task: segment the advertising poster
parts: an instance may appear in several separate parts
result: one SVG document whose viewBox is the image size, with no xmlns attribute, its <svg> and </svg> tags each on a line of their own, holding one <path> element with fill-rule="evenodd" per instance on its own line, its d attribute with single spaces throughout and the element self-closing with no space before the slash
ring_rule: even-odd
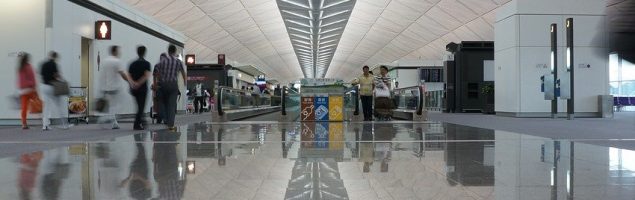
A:
<svg viewBox="0 0 635 200">
<path fill-rule="evenodd" d="M 315 120 L 320 121 L 328 121 L 329 119 L 329 107 L 328 102 L 329 104 L 328 96 L 317 96 L 316 95 L 314 105 L 315 103 Z"/>
<path fill-rule="evenodd" d="M 344 127 L 343 123 L 332 123 L 330 124 L 329 125 L 329 137 L 328 135 L 329 140 L 329 144 L 328 148 L 331 150 L 339 150 L 343 149 L 344 145 L 344 140 L 343 127 Z"/>
<path fill-rule="evenodd" d="M 312 148 L 313 146 L 314 141 L 315 137 L 315 123 L 302 123 L 301 132 L 301 146 L 307 148 Z"/>
<path fill-rule="evenodd" d="M 341 96 L 330 96 L 329 99 L 329 120 L 332 121 L 343 121 L 344 117 L 343 116 L 344 112 L 343 105 L 343 97 Z"/>
<path fill-rule="evenodd" d="M 311 121 L 315 120 L 315 112 L 314 97 L 301 97 L 301 121 Z"/>
<path fill-rule="evenodd" d="M 315 126 L 315 135 L 314 142 L 315 140 L 314 147 L 315 148 L 325 148 L 325 149 L 329 147 L 329 123 L 327 122 L 320 122 L 322 123 L 317 123 Z"/>
</svg>

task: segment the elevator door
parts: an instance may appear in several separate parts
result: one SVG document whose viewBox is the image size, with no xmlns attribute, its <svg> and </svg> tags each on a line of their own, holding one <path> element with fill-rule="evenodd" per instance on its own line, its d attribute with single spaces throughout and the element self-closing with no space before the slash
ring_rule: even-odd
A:
<svg viewBox="0 0 635 200">
<path fill-rule="evenodd" d="M 87 38 L 82 37 L 81 42 L 80 62 L 81 68 L 81 87 L 85 87 L 88 96 L 88 100 L 87 104 L 89 107 L 91 102 L 92 96 L 91 85 L 93 78 L 93 76 L 91 72 L 91 60 L 92 56 L 91 51 L 92 40 Z M 88 108 L 89 112 L 90 114 L 90 108 L 89 110 Z"/>
</svg>

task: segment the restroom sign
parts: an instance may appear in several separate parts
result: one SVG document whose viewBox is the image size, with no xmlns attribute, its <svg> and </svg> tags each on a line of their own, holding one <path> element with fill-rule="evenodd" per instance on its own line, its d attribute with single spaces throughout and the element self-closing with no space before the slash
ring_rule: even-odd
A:
<svg viewBox="0 0 635 200">
<path fill-rule="evenodd" d="M 95 22 L 95 31 L 94 29 L 95 35 L 95 39 L 100 40 L 111 40 L 111 31 L 112 33 L 111 21 L 109 20 L 101 20 Z"/>
</svg>

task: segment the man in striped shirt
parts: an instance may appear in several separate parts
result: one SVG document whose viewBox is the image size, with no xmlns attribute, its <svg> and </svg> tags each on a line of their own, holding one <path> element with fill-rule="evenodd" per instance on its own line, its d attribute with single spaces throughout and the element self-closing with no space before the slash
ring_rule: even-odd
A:
<svg viewBox="0 0 635 200">
<path fill-rule="evenodd" d="M 159 63 L 154 69 L 158 85 L 159 94 L 158 99 L 159 110 L 164 114 L 163 118 L 170 130 L 176 130 L 174 125 L 176 112 L 177 100 L 177 96 L 179 92 L 178 83 L 178 73 L 180 73 L 184 81 L 186 81 L 186 73 L 182 62 L 176 56 L 176 46 L 170 45 L 168 49 L 168 53 L 167 57 L 162 57 Z"/>
</svg>

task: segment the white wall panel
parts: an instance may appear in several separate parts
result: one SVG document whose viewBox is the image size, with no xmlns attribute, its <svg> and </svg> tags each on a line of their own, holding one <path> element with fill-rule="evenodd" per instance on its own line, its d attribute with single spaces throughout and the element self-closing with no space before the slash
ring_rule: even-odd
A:
<svg viewBox="0 0 635 200">
<path fill-rule="evenodd" d="M 0 88 L 0 98 L 0 106 L 0 118 L 11 118 L 15 119 L 19 118 L 19 110 L 9 110 L 11 103 L 7 97 L 15 92 L 17 87 L 17 68 L 18 58 L 17 54 L 20 52 L 28 52 L 31 56 L 32 64 L 37 73 L 40 61 L 46 56 L 45 41 L 46 36 L 45 33 L 45 1 L 39 0 L 5 0 L 0 2 L 0 18 L 5 20 L 0 20 L 0 27 L 2 27 L 0 41 L 0 61 L 3 65 L 4 73 L 0 73 L 0 78 L 4 86 Z M 28 13 L 28 17 L 24 16 Z"/>
<path fill-rule="evenodd" d="M 502 21 L 497 22 L 494 30 L 495 32 L 494 36 L 495 40 L 495 51 L 499 51 L 507 49 L 518 45 L 518 20 L 519 20 L 518 16 L 514 16 Z"/>
<path fill-rule="evenodd" d="M 540 15 L 536 16 L 532 15 L 520 15 L 518 23 L 519 32 L 519 46 L 541 46 L 543 47 L 551 45 L 551 39 L 550 26 L 553 22 L 558 24 L 558 30 L 562 30 L 564 29 L 563 24 L 563 20 L 561 16 L 557 15 Z M 559 31 L 558 34 L 558 45 L 564 46 L 564 42 L 565 38 L 563 34 Z"/>
<path fill-rule="evenodd" d="M 519 71 L 518 67 L 518 50 L 514 48 L 511 48 L 495 52 L 495 82 L 496 80 L 495 89 L 495 111 L 512 112 L 519 112 L 520 108 L 520 84 L 518 75 Z"/>
</svg>

